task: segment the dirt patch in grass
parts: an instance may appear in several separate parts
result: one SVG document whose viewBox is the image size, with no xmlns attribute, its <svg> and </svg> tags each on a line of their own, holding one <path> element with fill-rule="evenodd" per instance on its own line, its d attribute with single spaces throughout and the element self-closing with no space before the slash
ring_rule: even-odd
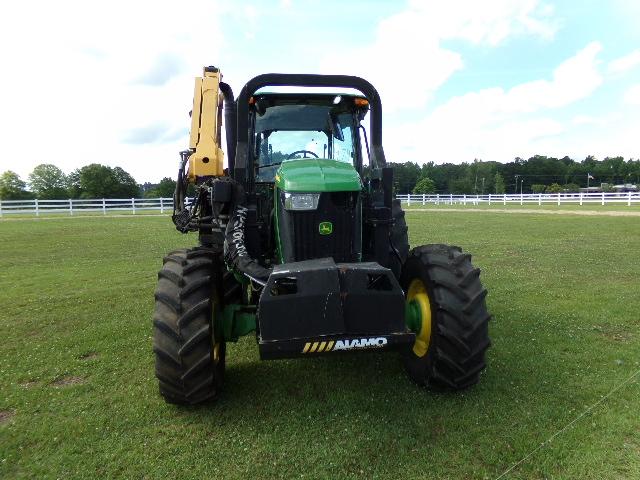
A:
<svg viewBox="0 0 640 480">
<path fill-rule="evenodd" d="M 630 342 L 634 338 L 632 333 L 619 328 L 615 329 L 614 328 L 598 327 L 594 327 L 594 329 L 598 334 L 607 339 L 612 341 L 626 343 Z"/>
<path fill-rule="evenodd" d="M 52 382 L 52 386 L 61 387 L 81 384 L 85 383 L 85 379 L 81 377 L 77 376 L 66 376 L 58 379 Z"/>
<path fill-rule="evenodd" d="M 94 359 L 98 357 L 99 357 L 99 353 L 94 351 L 90 351 L 92 352 L 87 352 L 83 354 L 78 357 L 81 360 L 86 361 Z"/>
<path fill-rule="evenodd" d="M 7 422 L 16 415 L 14 411 L 6 410 L 0 410 L 0 424 L 6 423 Z"/>
<path fill-rule="evenodd" d="M 31 388 L 37 385 L 38 382 L 34 380 L 29 380 L 27 381 L 26 381 L 19 383 L 19 386 L 25 388 Z"/>
</svg>

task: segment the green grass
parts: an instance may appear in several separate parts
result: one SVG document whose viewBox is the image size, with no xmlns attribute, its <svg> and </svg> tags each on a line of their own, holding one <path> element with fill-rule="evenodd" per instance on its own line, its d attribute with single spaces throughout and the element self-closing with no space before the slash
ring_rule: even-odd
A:
<svg viewBox="0 0 640 480">
<path fill-rule="evenodd" d="M 639 222 L 636 218 L 409 212 L 411 244 L 446 242 L 463 246 L 482 270 L 493 318 L 488 368 L 477 387 L 460 394 L 433 394 L 410 384 L 395 354 L 366 354 L 268 362 L 259 362 L 254 338 L 247 337 L 229 347 L 226 390 L 216 403 L 194 408 L 167 406 L 157 394 L 151 348 L 151 315 L 156 275 L 165 251 L 195 242 L 194 237 L 177 234 L 166 217 L 88 218 L 53 221 L 0 221 L 0 339 L 0 478 L 495 478 L 640 369 Z M 636 377 L 511 472 L 506 478 L 640 478 L 640 379 Z"/>
</svg>

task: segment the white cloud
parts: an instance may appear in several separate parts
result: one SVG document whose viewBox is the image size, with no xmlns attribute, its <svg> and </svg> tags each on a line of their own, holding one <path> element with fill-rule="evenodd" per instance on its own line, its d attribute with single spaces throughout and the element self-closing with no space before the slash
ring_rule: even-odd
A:
<svg viewBox="0 0 640 480">
<path fill-rule="evenodd" d="M 414 125 L 402 126 L 385 134 L 386 151 L 389 161 L 428 161 L 457 163 L 480 158 L 485 160 L 510 161 L 517 155 L 523 156 L 546 151 L 543 146 L 553 144 L 555 138 L 567 132 L 569 127 L 553 117 L 553 109 L 561 108 L 591 95 L 603 81 L 597 67 L 597 55 L 602 47 L 597 43 L 591 43 L 572 57 L 566 60 L 555 69 L 550 80 L 538 80 L 524 83 L 507 90 L 497 87 L 473 92 L 453 98 L 435 109 L 422 121 Z"/>
<path fill-rule="evenodd" d="M 636 106 L 640 105 L 640 83 L 632 86 L 625 92 L 624 99 L 627 104 Z"/>
<path fill-rule="evenodd" d="M 608 72 L 616 74 L 624 73 L 640 65 L 640 48 L 622 57 L 616 59 L 610 62 L 608 66 Z"/>
<path fill-rule="evenodd" d="M 140 181 L 157 180 L 166 175 L 175 175 L 178 151 L 186 145 L 186 130 L 193 91 L 193 79 L 205 64 L 215 59 L 223 40 L 218 27 L 219 17 L 215 2 L 200 0 L 190 3 L 189 7 L 175 2 L 146 0 L 142 1 L 83 2 L 79 1 L 44 2 L 37 4 L 14 2 L 4 8 L 0 34 L 0 44 L 18 46 L 3 49 L 3 60 L 8 65 L 0 95 L 3 114 L 0 118 L 1 152 L 21 151 L 18 163 L 5 153 L 0 158 L 0 170 L 13 169 L 25 177 L 37 163 L 53 162 L 67 172 L 92 162 L 121 166 Z M 148 143 L 134 142 L 142 137 L 154 140 Z"/>
<path fill-rule="evenodd" d="M 442 45 L 445 40 L 464 40 L 477 45 L 495 46 L 515 35 L 532 35 L 551 39 L 557 28 L 557 23 L 552 17 L 552 9 L 536 0 L 496 0 L 480 2 L 473 0 L 453 2 L 428 2 L 412 0 L 406 9 L 382 21 L 378 26 L 374 42 L 370 45 L 345 51 L 340 56 L 333 53 L 322 61 L 322 70 L 327 73 L 347 73 L 359 75 L 370 80 L 379 89 L 387 112 L 409 107 L 418 108 L 424 105 L 434 91 L 446 82 L 452 74 L 463 68 L 464 63 L 460 54 Z"/>
</svg>

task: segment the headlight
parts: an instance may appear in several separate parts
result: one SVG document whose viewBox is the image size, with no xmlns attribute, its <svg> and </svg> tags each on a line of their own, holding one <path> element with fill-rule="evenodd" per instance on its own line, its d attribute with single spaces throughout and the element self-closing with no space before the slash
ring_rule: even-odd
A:
<svg viewBox="0 0 640 480">
<path fill-rule="evenodd" d="M 285 209 L 299 211 L 312 210 L 316 210 L 319 203 L 320 193 L 292 193 L 284 192 L 284 203 Z"/>
</svg>

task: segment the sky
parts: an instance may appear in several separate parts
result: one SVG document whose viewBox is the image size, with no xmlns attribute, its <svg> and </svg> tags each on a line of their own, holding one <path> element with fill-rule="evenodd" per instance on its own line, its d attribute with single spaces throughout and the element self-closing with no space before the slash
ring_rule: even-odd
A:
<svg viewBox="0 0 640 480">
<path fill-rule="evenodd" d="M 67 173 L 91 162 L 123 167 L 140 183 L 177 176 L 178 152 L 187 146 L 194 77 L 201 75 L 203 65 L 217 65 L 236 94 L 251 77 L 266 72 L 348 74 L 365 77 L 379 89 L 383 106 L 383 143 L 388 162 L 458 163 L 476 160 L 507 162 L 536 154 L 583 159 L 586 155 L 640 157 L 640 2 L 636 0 L 568 0 L 334 1 L 287 0 L 147 1 L 12 1 L 4 2 L 0 19 L 0 46 L 3 64 L 0 80 L 0 172 L 13 169 L 25 180 L 35 165 L 52 162 Z"/>
</svg>

